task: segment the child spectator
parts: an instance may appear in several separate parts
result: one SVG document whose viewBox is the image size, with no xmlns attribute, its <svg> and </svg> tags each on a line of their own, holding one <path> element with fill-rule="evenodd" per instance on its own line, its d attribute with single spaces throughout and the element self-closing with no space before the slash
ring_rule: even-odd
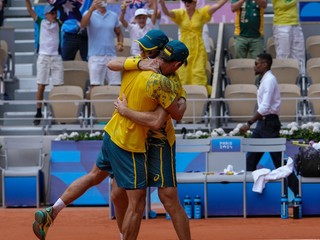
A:
<svg viewBox="0 0 320 240">
<path fill-rule="evenodd" d="M 26 7 L 30 15 L 34 20 L 38 26 L 39 32 L 39 40 L 38 51 L 39 55 L 37 61 L 37 81 L 38 87 L 36 99 L 37 101 L 37 110 L 34 121 L 33 120 L 34 125 L 39 125 L 43 116 L 42 113 L 42 103 L 45 87 L 49 84 L 50 76 L 51 78 L 51 83 L 56 86 L 59 85 L 63 85 L 64 81 L 63 76 L 63 64 L 62 59 L 60 53 L 60 29 L 62 24 L 57 18 L 57 10 L 54 6 L 50 5 L 46 5 L 44 12 L 45 20 L 36 14 L 32 7 L 30 0 L 25 0 Z"/>
<path fill-rule="evenodd" d="M 134 21 L 135 22 L 130 23 L 129 24 L 125 18 L 126 9 L 128 4 L 131 4 L 129 2 L 125 0 L 121 6 L 121 12 L 119 18 L 119 19 L 123 26 L 129 33 L 129 34 L 131 41 L 131 48 L 130 53 L 134 56 L 140 54 L 140 50 L 139 45 L 135 40 L 142 38 L 147 32 L 154 28 L 154 25 L 156 21 L 156 18 L 158 10 L 157 4 L 155 4 L 155 6 L 151 19 L 151 23 L 149 20 L 147 23 L 148 16 L 148 12 L 146 9 L 140 8 L 136 10 L 134 16 L 135 16 Z"/>
</svg>

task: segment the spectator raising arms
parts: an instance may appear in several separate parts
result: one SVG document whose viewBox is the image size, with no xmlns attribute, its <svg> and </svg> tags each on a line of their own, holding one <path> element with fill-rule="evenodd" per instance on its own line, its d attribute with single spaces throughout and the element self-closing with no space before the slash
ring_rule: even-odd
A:
<svg viewBox="0 0 320 240">
<path fill-rule="evenodd" d="M 32 8 L 30 0 L 25 0 L 27 10 L 30 15 L 34 20 L 38 26 L 39 32 L 39 42 L 38 51 L 39 55 L 37 61 L 37 82 L 38 86 L 36 100 L 37 98 L 37 110 L 34 121 L 34 125 L 39 125 L 41 121 L 42 115 L 42 103 L 45 87 L 49 84 L 50 76 L 53 85 L 61 85 L 64 83 L 63 74 L 63 65 L 62 58 L 60 54 L 60 31 L 62 23 L 57 19 L 57 10 L 54 6 L 47 4 L 44 10 L 45 19 L 41 19 Z"/>
<path fill-rule="evenodd" d="M 264 39 L 263 35 L 264 23 L 264 10 L 267 6 L 267 0 L 232 0 L 231 10 L 236 13 L 235 20 L 235 30 L 234 34 L 235 44 L 235 58 L 248 58 L 255 59 L 257 55 L 263 52 L 264 48 Z"/>
<path fill-rule="evenodd" d="M 186 44 L 189 50 L 188 65 L 180 68 L 178 71 L 179 76 L 183 84 L 187 84 L 202 85 L 207 86 L 208 91 L 209 95 L 211 93 L 211 89 L 208 85 L 208 79 L 207 81 L 206 71 L 207 55 L 203 39 L 202 37 L 203 27 L 205 23 L 209 22 L 214 12 L 215 12 L 225 4 L 228 0 L 220 0 L 210 6 L 208 5 L 202 8 L 196 8 L 196 0 L 183 0 L 185 5 L 185 9 L 174 9 L 169 11 L 165 4 L 165 0 L 160 0 L 160 4 L 162 8 L 164 14 L 171 18 L 171 20 L 177 24 L 180 30 L 181 34 L 181 41 Z"/>
<path fill-rule="evenodd" d="M 119 19 L 123 26 L 129 33 L 129 34 L 131 41 L 131 48 L 130 53 L 134 56 L 140 54 L 140 50 L 139 45 L 136 41 L 136 40 L 141 38 L 149 31 L 154 28 L 154 25 L 156 21 L 156 18 L 158 10 L 157 4 L 154 5 L 153 13 L 151 19 L 151 21 L 147 21 L 148 17 L 148 11 L 145 9 L 141 8 L 136 10 L 134 16 L 135 16 L 134 21 L 135 22 L 130 23 L 125 19 L 125 15 L 127 6 L 131 4 L 131 1 L 125 0 L 121 6 L 121 10 L 120 14 Z M 155 0 L 151 0 L 155 2 L 157 1 Z"/>
<path fill-rule="evenodd" d="M 121 85 L 121 76 L 120 72 L 116 72 L 106 68 L 106 64 L 112 59 L 116 58 L 116 48 L 114 42 L 114 38 L 117 37 L 117 51 L 123 51 L 123 36 L 117 14 L 108 10 L 105 2 L 100 0 L 94 0 L 89 10 L 85 12 L 81 22 L 81 28 L 87 28 L 88 36 L 88 55 L 89 59 L 88 62 L 90 81 L 90 91 L 94 86 L 103 85 L 107 77 L 109 85 Z M 90 94 L 86 97 L 90 98 Z"/>
</svg>

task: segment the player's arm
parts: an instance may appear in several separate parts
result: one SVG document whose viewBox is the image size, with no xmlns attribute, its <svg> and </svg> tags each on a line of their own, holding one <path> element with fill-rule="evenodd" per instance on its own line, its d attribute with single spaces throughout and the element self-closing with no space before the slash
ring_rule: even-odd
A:
<svg viewBox="0 0 320 240">
<path fill-rule="evenodd" d="M 128 108 L 127 105 L 127 101 L 125 96 L 123 93 L 122 100 L 119 98 L 114 102 L 116 110 L 120 113 L 119 114 L 141 125 L 147 126 L 154 130 L 158 130 L 159 129 L 163 126 L 167 119 L 168 113 L 159 105 L 154 112 L 139 112 Z"/>
<path fill-rule="evenodd" d="M 132 70 L 142 70 L 149 71 L 158 72 L 159 66 L 159 64 L 156 59 L 143 59 L 136 57 L 127 57 L 129 58 L 122 57 L 118 57 L 108 62 L 107 67 L 111 70 L 115 71 Z"/>
<path fill-rule="evenodd" d="M 31 0 L 25 0 L 25 4 L 28 12 L 30 16 L 34 19 L 34 22 L 37 18 L 37 15 L 35 11 L 33 10 L 32 5 L 30 1 Z"/>
<path fill-rule="evenodd" d="M 180 99 L 175 99 L 171 104 L 170 106 L 165 109 L 171 116 L 171 117 L 177 121 L 181 121 L 182 118 L 186 109 L 186 102 L 184 98 L 178 98 Z"/>
</svg>

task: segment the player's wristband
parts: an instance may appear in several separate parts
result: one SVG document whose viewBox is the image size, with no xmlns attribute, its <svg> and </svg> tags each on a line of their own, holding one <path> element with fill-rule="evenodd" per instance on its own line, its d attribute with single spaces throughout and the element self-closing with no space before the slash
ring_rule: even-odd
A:
<svg viewBox="0 0 320 240">
<path fill-rule="evenodd" d="M 140 61 L 142 60 L 140 59 L 130 58 L 126 58 L 125 62 L 124 63 L 124 70 L 137 70 L 139 69 L 139 65 L 138 67 Z"/>
</svg>

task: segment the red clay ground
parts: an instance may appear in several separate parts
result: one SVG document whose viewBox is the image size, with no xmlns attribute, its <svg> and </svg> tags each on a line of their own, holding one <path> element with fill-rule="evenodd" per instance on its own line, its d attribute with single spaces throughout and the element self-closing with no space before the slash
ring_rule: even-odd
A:
<svg viewBox="0 0 320 240">
<path fill-rule="evenodd" d="M 190 222 L 192 237 L 193 240 L 234 239 L 320 239 L 320 218 L 310 217 L 296 220 L 291 218 L 284 220 L 279 217 L 271 217 L 269 218 L 213 218 L 198 220 L 191 220 Z M 112 239 L 119 240 L 119 235 L 115 220 L 108 220 L 108 207 L 88 207 L 84 208 L 76 207 L 69 207 L 62 211 L 49 232 L 47 240 L 108 240 Z M 27 209 L 21 208 L 15 209 L 0 209 L 0 240 L 32 240 L 36 239 L 31 228 L 33 221 L 35 209 L 31 208 Z M 172 240 L 177 239 L 170 221 L 166 220 L 164 216 L 159 216 L 155 219 L 143 220 L 138 240 Z"/>
</svg>

